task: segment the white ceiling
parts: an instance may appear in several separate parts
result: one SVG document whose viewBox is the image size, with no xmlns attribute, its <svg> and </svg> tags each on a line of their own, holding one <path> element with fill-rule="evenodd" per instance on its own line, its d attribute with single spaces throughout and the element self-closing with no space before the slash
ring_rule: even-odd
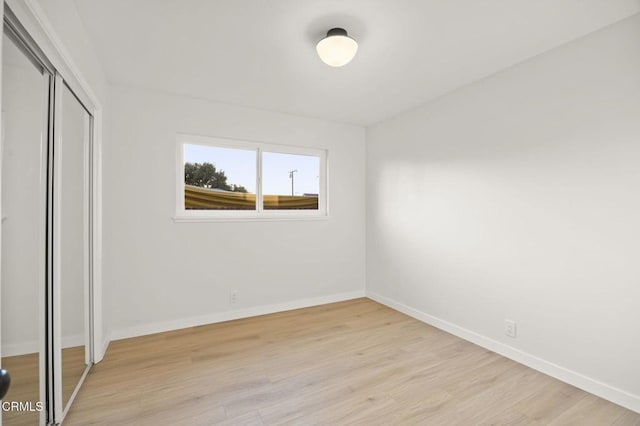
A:
<svg viewBox="0 0 640 426">
<path fill-rule="evenodd" d="M 111 82 L 144 87 L 228 103 L 364 125 L 368 125 L 397 114 L 526 59 L 622 19 L 640 11 L 639 0 L 263 0 L 75 0 L 78 10 Z M 345 27 L 359 43 L 359 53 L 348 66 L 336 69 L 324 65 L 316 55 L 315 44 L 329 28 Z"/>
</svg>

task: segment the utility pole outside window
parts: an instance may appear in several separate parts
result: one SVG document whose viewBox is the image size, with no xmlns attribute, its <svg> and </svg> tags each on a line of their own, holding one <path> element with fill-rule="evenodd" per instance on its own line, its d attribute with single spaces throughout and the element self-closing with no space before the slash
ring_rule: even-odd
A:
<svg viewBox="0 0 640 426">
<path fill-rule="evenodd" d="M 291 180 L 291 195 L 294 196 L 294 173 L 298 172 L 297 168 L 296 170 L 289 171 L 289 176 Z"/>
</svg>

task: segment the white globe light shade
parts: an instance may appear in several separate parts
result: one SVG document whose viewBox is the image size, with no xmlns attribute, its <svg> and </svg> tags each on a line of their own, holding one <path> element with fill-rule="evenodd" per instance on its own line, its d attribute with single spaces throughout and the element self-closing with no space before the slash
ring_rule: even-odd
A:
<svg viewBox="0 0 640 426">
<path fill-rule="evenodd" d="M 347 35 L 346 31 L 340 28 L 334 28 L 327 33 L 327 36 L 318 42 L 316 49 L 319 56 L 323 62 L 332 67 L 340 67 L 349 63 L 354 57 L 358 49 L 358 45 L 356 41 Z"/>
</svg>

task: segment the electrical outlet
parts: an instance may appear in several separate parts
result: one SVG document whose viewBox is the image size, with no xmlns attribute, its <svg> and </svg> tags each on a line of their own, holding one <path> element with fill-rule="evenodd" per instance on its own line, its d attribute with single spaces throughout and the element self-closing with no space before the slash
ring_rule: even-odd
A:
<svg viewBox="0 0 640 426">
<path fill-rule="evenodd" d="M 235 290 L 231 292 L 230 295 L 229 299 L 231 304 L 236 304 L 237 302 L 237 296 L 238 298 L 237 291 Z"/>
<path fill-rule="evenodd" d="M 515 338 L 516 338 L 517 334 L 516 322 L 512 320 L 506 319 L 505 322 L 505 334 L 510 337 Z"/>
</svg>

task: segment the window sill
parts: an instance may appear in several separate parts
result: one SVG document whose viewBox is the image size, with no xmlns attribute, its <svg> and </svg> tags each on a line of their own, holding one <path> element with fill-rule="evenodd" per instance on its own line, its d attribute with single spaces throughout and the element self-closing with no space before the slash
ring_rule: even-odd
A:
<svg viewBox="0 0 640 426">
<path fill-rule="evenodd" d="M 266 215 L 262 216 L 249 216 L 237 217 L 223 216 L 217 217 L 179 216 L 175 216 L 172 218 L 175 223 L 199 223 L 222 222 L 265 222 L 288 221 L 319 221 L 331 219 L 329 215 L 281 215 L 269 216 Z"/>
</svg>

